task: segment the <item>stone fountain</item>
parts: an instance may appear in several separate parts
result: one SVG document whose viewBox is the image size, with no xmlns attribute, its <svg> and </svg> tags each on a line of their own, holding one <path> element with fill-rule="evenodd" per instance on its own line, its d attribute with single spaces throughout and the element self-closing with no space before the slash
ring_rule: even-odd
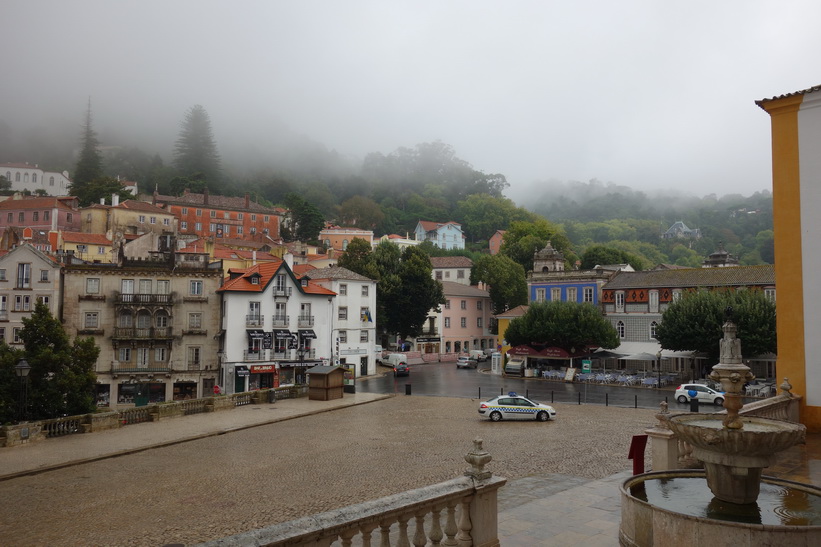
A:
<svg viewBox="0 0 821 547">
<path fill-rule="evenodd" d="M 626 546 L 680 544 L 690 541 L 715 543 L 708 534 L 720 534 L 722 544 L 743 546 L 767 544 L 777 538 L 802 544 L 821 544 L 821 489 L 788 481 L 762 478 L 762 470 L 773 464 L 778 453 L 805 440 L 806 429 L 803 425 L 775 419 L 740 416 L 743 385 L 755 378 L 742 360 L 741 346 L 731 308 L 725 311 L 723 337 L 720 341 L 720 362 L 713 367 L 710 378 L 721 383 L 725 396 L 726 415 L 690 413 L 659 415 L 661 420 L 679 439 L 693 447 L 692 457 L 704 463 L 704 471 L 664 471 L 641 474 L 627 480 L 622 486 L 622 524 L 620 530 L 620 544 Z M 758 504 L 762 482 L 767 485 L 765 503 Z"/>
</svg>

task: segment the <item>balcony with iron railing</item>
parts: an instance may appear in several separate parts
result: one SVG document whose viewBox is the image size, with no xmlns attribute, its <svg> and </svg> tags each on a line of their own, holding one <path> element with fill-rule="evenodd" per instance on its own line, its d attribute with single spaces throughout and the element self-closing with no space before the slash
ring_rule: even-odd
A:
<svg viewBox="0 0 821 547">
<path fill-rule="evenodd" d="M 263 349 L 253 350 L 249 350 L 245 349 L 243 353 L 243 361 L 264 361 L 268 360 L 268 350 Z"/>
<path fill-rule="evenodd" d="M 129 304 L 152 305 L 160 305 L 169 306 L 174 304 L 175 297 L 175 293 L 163 294 L 122 293 L 118 291 L 114 291 L 114 302 L 117 304 Z"/>
<path fill-rule="evenodd" d="M 261 315 L 257 314 L 253 314 L 251 315 L 246 315 L 246 319 L 245 321 L 246 327 L 263 327 L 263 319 Z"/>
<path fill-rule="evenodd" d="M 289 325 L 289 315 L 273 315 L 272 320 L 272 326 L 275 328 L 287 328 Z"/>
<path fill-rule="evenodd" d="M 113 338 L 118 339 L 164 339 L 173 338 L 173 327 L 114 327 L 114 333 Z"/>
<path fill-rule="evenodd" d="M 172 372 L 172 365 L 168 362 L 141 363 L 136 361 L 129 361 L 125 362 L 119 361 L 111 361 L 111 374 L 130 373 L 161 373 L 163 374 Z"/>
<path fill-rule="evenodd" d="M 287 298 L 291 296 L 292 292 L 292 287 L 285 287 L 275 286 L 272 291 L 274 297 L 283 297 Z"/>
<path fill-rule="evenodd" d="M 306 328 L 313 327 L 314 323 L 314 315 L 299 315 L 298 318 L 298 328 Z"/>
</svg>

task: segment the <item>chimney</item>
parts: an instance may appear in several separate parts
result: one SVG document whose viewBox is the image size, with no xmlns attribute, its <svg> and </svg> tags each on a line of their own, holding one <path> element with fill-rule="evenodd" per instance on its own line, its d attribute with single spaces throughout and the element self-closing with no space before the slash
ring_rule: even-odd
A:
<svg viewBox="0 0 821 547">
<path fill-rule="evenodd" d="M 286 252 L 283 257 L 283 259 L 290 269 L 293 270 L 294 262 L 293 263 L 294 256 L 290 252 Z"/>
<path fill-rule="evenodd" d="M 208 205 L 209 192 L 207 186 L 203 191 L 203 205 Z"/>
<path fill-rule="evenodd" d="M 246 209 L 250 208 L 250 197 L 248 192 L 246 192 L 245 195 L 245 207 Z"/>
<path fill-rule="evenodd" d="M 117 207 L 119 204 L 119 195 L 117 194 L 112 194 L 112 206 Z"/>
<path fill-rule="evenodd" d="M 252 252 L 252 265 L 256 265 L 257 261 L 257 252 L 258 251 L 254 250 Z M 247 193 L 246 196 L 247 198 Z"/>
<path fill-rule="evenodd" d="M 101 205 L 105 205 L 105 198 L 103 197 L 100 198 L 100 203 Z"/>
</svg>

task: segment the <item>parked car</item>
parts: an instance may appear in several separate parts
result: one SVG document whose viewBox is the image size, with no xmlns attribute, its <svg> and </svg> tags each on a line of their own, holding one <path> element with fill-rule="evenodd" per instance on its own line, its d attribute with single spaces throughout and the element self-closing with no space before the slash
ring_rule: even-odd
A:
<svg viewBox="0 0 821 547">
<path fill-rule="evenodd" d="M 722 406 L 725 400 L 724 393 L 713 389 L 708 386 L 700 384 L 682 384 L 675 390 L 675 398 L 680 403 L 687 403 L 693 398 L 689 392 L 694 390 L 697 395 L 696 397 L 700 403 L 711 403 L 718 406 Z"/>
<path fill-rule="evenodd" d="M 476 360 L 471 358 L 467 356 L 458 356 L 456 364 L 458 368 L 477 368 L 478 364 Z"/>
<path fill-rule="evenodd" d="M 481 350 L 471 350 L 469 354 L 469 357 L 476 360 L 478 362 L 483 362 L 487 360 L 488 356 Z"/>
<path fill-rule="evenodd" d="M 530 420 L 547 421 L 556 418 L 556 411 L 552 406 L 536 402 L 525 397 L 519 396 L 514 392 L 511 392 L 507 395 L 497 396 L 487 401 L 481 403 L 478 410 L 479 414 L 496 422 L 503 420 Z"/>
<path fill-rule="evenodd" d="M 403 376 L 409 376 L 410 369 L 407 363 L 401 362 L 395 365 L 393 371 L 394 369 L 394 377 Z"/>
</svg>

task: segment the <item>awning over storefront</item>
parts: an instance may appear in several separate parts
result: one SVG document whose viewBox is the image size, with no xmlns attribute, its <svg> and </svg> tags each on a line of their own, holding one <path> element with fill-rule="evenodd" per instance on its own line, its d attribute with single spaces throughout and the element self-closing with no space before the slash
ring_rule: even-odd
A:
<svg viewBox="0 0 821 547">
<path fill-rule="evenodd" d="M 244 366 L 240 365 L 235 367 L 235 371 L 236 375 L 240 377 L 244 377 L 249 375 L 249 371 L 247 367 L 248 366 Z"/>
<path fill-rule="evenodd" d="M 273 332 L 276 340 L 287 340 L 291 339 L 291 333 L 289 330 L 285 329 L 275 329 Z"/>
<path fill-rule="evenodd" d="M 309 329 L 305 329 L 303 330 L 299 330 L 299 336 L 303 339 L 316 339 L 317 337 L 313 330 Z"/>
<path fill-rule="evenodd" d="M 249 329 L 247 332 L 249 339 L 253 340 L 254 339 L 260 339 L 260 340 L 264 338 L 264 331 L 260 329 Z"/>
</svg>

